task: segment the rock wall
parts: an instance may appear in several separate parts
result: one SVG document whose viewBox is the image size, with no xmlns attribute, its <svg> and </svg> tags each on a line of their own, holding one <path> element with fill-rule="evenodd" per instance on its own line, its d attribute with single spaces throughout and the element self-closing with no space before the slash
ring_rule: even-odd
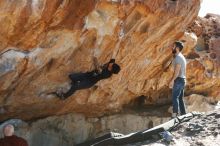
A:
<svg viewBox="0 0 220 146">
<path fill-rule="evenodd" d="M 217 60 L 201 59 L 194 58 L 195 50 L 193 49 L 196 44 L 197 38 L 193 33 L 185 33 L 187 27 L 196 19 L 200 6 L 200 0 L 130 0 L 111 0 L 82 0 L 37 0 L 33 1 L 27 0 L 0 1 L 0 4 L 0 76 L 0 121 L 10 118 L 20 118 L 27 120 L 74 112 L 82 113 L 86 116 L 93 116 L 97 117 L 102 115 L 120 111 L 124 105 L 129 104 L 140 97 L 145 97 L 144 101 L 147 106 L 162 105 L 170 102 L 170 91 L 167 86 L 171 76 L 171 69 L 167 69 L 172 58 L 170 46 L 175 40 L 185 40 L 185 54 L 189 60 L 188 71 L 188 79 L 187 94 L 196 93 L 217 97 L 218 94 L 216 90 L 219 89 L 219 69 L 215 64 Z M 85 72 L 94 69 L 94 65 L 92 61 L 93 56 L 97 58 L 100 64 L 104 64 L 111 58 L 115 58 L 117 63 L 121 66 L 122 70 L 118 75 L 115 75 L 109 79 L 100 81 L 97 85 L 90 89 L 78 91 L 64 102 L 52 96 L 46 96 L 46 93 L 58 90 L 60 88 L 66 90 L 69 86 L 68 74 L 74 72 Z"/>
<path fill-rule="evenodd" d="M 84 115 L 75 113 L 59 116 L 53 116 L 42 119 L 31 121 L 25 122 L 21 120 L 15 119 L 8 120 L 0 124 L 0 138 L 4 137 L 3 136 L 2 129 L 5 124 L 9 123 L 15 125 L 15 134 L 26 139 L 30 146 L 70 146 L 93 139 L 96 137 L 102 136 L 110 132 L 114 132 L 123 134 L 127 134 L 148 129 L 156 126 L 166 122 L 171 119 L 168 115 L 168 106 L 159 106 L 156 111 L 155 108 L 145 108 L 137 110 L 124 110 L 123 112 L 111 115 L 108 115 L 97 118 L 89 118 Z M 207 101 L 207 97 L 202 96 L 194 94 L 185 98 L 188 112 L 196 111 L 209 113 L 211 111 L 220 111 L 220 102 L 216 106 L 211 100 Z M 196 137 L 201 135 L 201 132 L 197 135 L 193 135 L 192 140 L 187 138 L 184 131 L 177 128 L 174 135 L 176 139 L 172 145 L 178 145 L 183 141 L 187 141 L 187 143 L 192 143 L 196 142 L 193 139 L 198 140 L 202 140 Z M 203 123 L 208 130 L 202 131 L 203 135 L 206 134 L 210 134 L 210 128 L 220 129 L 216 127 L 218 123 L 214 122 L 214 117 L 208 122 L 204 122 L 201 118 L 199 123 Z M 142 143 L 137 144 L 137 146 L 143 145 L 148 143 Z M 206 137 L 206 141 L 210 140 L 210 137 Z M 214 139 L 217 142 L 216 136 Z M 185 122 L 184 124 L 186 127 L 187 125 Z M 191 121 L 188 123 L 192 123 Z M 215 131 L 213 130 L 211 133 Z"/>
<path fill-rule="evenodd" d="M 198 41 L 196 46 L 194 50 L 189 54 L 189 58 L 193 59 L 192 63 L 188 64 L 198 66 L 196 67 L 197 68 L 190 70 L 196 74 L 200 74 L 200 76 L 194 77 L 193 76 L 189 77 L 190 81 L 192 81 L 191 85 L 189 85 L 191 89 L 187 91 L 190 92 L 194 89 L 194 93 L 198 93 L 203 95 L 206 96 L 211 96 L 216 97 L 216 100 L 220 100 L 220 94 L 219 90 L 220 88 L 219 84 L 220 84 L 219 78 L 220 74 L 220 42 L 219 44 L 220 36 L 220 17 L 219 15 L 211 14 L 207 14 L 207 16 L 203 18 L 198 18 L 191 27 L 190 26 L 191 31 L 195 32 L 198 37 Z M 200 71 L 198 71 L 198 68 L 200 68 Z"/>
<path fill-rule="evenodd" d="M 106 116 L 99 118 L 87 118 L 81 114 L 71 114 L 60 116 L 56 116 L 47 118 L 33 122 L 26 123 L 20 120 L 16 120 L 16 119 L 5 122 L 6 123 L 12 123 L 16 125 L 15 130 L 16 130 L 15 134 L 26 139 L 30 146 L 72 146 L 74 145 L 96 137 L 101 136 L 110 132 L 116 132 L 124 134 L 128 134 L 132 132 L 144 130 L 160 124 L 167 121 L 169 118 L 155 116 L 151 116 L 128 113 L 123 113 L 125 114 L 121 114 Z M 2 132 L 2 128 L 4 125 L 3 123 L 0 127 L 0 139 L 3 135 Z"/>
</svg>

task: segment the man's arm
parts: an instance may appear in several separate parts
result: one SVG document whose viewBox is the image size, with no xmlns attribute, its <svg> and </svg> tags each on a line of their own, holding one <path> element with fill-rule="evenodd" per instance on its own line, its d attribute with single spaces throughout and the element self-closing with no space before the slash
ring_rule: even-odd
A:
<svg viewBox="0 0 220 146">
<path fill-rule="evenodd" d="M 95 68 L 96 71 L 101 72 L 101 67 L 98 63 L 98 61 L 96 57 L 93 57 L 93 61 Z"/>
<path fill-rule="evenodd" d="M 178 77 L 181 67 L 181 65 L 180 64 L 176 64 L 174 69 L 174 73 L 171 81 L 169 85 L 170 88 L 173 88 L 174 80 Z"/>
</svg>

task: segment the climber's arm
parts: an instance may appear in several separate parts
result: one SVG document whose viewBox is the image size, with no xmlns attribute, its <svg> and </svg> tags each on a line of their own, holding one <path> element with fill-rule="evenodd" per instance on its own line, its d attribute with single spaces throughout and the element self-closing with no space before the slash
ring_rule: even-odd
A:
<svg viewBox="0 0 220 146">
<path fill-rule="evenodd" d="M 101 72 L 102 68 L 103 67 L 99 65 L 98 62 L 97 58 L 95 57 L 93 57 L 93 62 L 95 69 L 95 71 L 100 72 Z"/>
<path fill-rule="evenodd" d="M 106 68 L 106 66 L 107 68 L 110 63 L 115 63 L 115 59 L 110 59 L 110 61 L 102 66 L 102 69 Z"/>
</svg>

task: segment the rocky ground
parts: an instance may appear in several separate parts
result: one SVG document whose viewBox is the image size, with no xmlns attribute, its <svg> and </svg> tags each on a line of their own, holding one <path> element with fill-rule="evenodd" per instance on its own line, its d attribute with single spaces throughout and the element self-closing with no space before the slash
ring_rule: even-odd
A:
<svg viewBox="0 0 220 146">
<path fill-rule="evenodd" d="M 159 141 L 155 142 L 152 143 L 148 141 L 149 142 L 139 143 L 135 144 L 135 146 L 146 146 L 144 145 L 151 146 L 200 146 L 220 146 L 220 111 L 218 108 L 217 110 L 210 112 L 205 113 L 207 114 L 203 114 L 200 116 L 196 117 L 189 121 L 181 124 L 175 129 L 171 132 L 173 136 L 173 140 L 170 142 L 168 142 L 163 139 Z"/>
<path fill-rule="evenodd" d="M 149 108 L 145 107 L 140 108 L 140 105 L 134 108 L 128 107 L 122 112 L 114 115 L 107 115 L 103 117 L 97 118 L 87 118 L 83 115 L 74 113 L 61 116 L 54 116 L 27 122 L 19 120 L 11 120 L 3 122 L 0 126 L 0 138 L 3 137 L 2 132 L 3 123 L 11 123 L 17 126 L 16 127 L 15 131 L 18 136 L 25 138 L 28 142 L 30 146 L 72 146 L 74 145 L 96 137 L 101 136 L 111 131 L 120 133 L 124 134 L 128 134 L 137 131 L 141 131 L 145 129 L 151 128 L 166 122 L 170 120 L 170 105 L 157 107 L 153 107 Z M 219 137 L 220 117 L 219 119 L 220 109 L 220 103 L 213 105 L 213 102 L 208 102 L 205 97 L 197 95 L 192 95 L 185 98 L 188 112 L 197 111 L 207 113 L 199 117 L 196 117 L 190 121 L 186 123 L 181 124 L 176 130 L 172 132 L 174 139 L 170 144 L 162 140 L 149 143 L 147 142 L 127 145 L 130 146 L 137 146 L 148 145 L 152 146 L 165 145 L 185 146 L 189 145 L 198 145 L 198 143 L 203 143 L 205 146 L 211 144 L 214 146 L 218 146 Z"/>
<path fill-rule="evenodd" d="M 93 137 L 100 136 L 109 131 L 117 132 L 127 134 L 137 131 L 141 131 L 147 128 L 151 128 L 166 122 L 170 119 L 168 115 L 162 114 L 164 110 L 165 111 L 170 107 L 164 106 L 166 107 L 161 107 L 160 111 L 157 107 L 157 111 L 145 108 L 145 111 L 140 110 L 130 111 L 125 111 L 125 113 L 109 116 L 103 117 L 99 119 L 97 118 L 86 118 L 82 115 L 76 114 L 69 114 L 67 115 L 50 117 L 31 122 L 26 122 L 19 120 L 11 120 L 5 122 L 7 123 L 13 123 L 16 127 L 15 131 L 17 135 L 22 137 L 28 140 L 30 146 L 71 146 L 84 141 Z M 139 143 L 126 145 L 129 146 L 169 146 L 210 146 L 208 145 L 216 146 L 220 146 L 220 102 L 215 106 L 211 105 L 207 103 L 206 104 L 199 102 L 200 100 L 196 101 L 205 108 L 202 110 L 205 111 L 200 117 L 195 117 L 189 121 L 181 124 L 174 130 L 172 132 L 173 140 L 169 143 L 164 140 L 147 141 Z M 192 104 L 192 106 L 188 105 L 189 109 L 196 109 L 197 105 Z M 0 137 L 2 137 L 2 129 L 1 129 L 4 124 L 0 124 Z M 213 109 L 212 112 L 206 111 L 206 107 L 208 109 Z"/>
</svg>

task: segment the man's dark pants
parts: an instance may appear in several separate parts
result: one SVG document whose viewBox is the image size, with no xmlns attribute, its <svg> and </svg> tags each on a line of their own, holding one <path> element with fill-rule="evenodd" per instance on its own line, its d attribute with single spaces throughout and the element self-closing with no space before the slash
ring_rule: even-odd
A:
<svg viewBox="0 0 220 146">
<path fill-rule="evenodd" d="M 89 73 L 76 73 L 74 74 L 70 74 L 69 77 L 72 81 L 71 86 L 71 87 L 67 92 L 62 95 L 66 98 L 70 96 L 77 90 L 86 89 L 92 87 L 96 82 L 91 81 L 91 74 Z"/>
<path fill-rule="evenodd" d="M 181 78 L 179 77 L 175 79 L 172 93 L 172 97 L 173 109 L 173 113 L 178 113 L 179 109 L 180 110 L 180 114 L 182 115 L 186 114 L 186 111 L 184 101 L 183 102 L 184 92 L 185 82 L 186 82 L 184 78 Z"/>
</svg>

